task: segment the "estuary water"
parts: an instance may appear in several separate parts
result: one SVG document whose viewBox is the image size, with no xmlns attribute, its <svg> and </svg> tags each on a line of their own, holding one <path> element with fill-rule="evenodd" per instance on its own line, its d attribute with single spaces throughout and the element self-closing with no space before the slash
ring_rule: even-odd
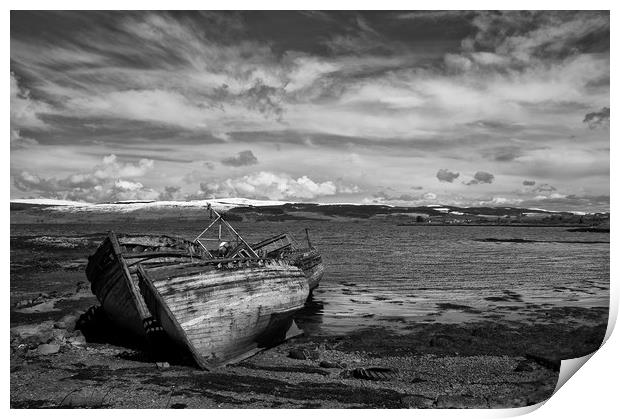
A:
<svg viewBox="0 0 620 419">
<path fill-rule="evenodd" d="M 416 322 L 460 322 L 490 320 L 497 318 L 523 320 L 533 311 L 559 307 L 607 307 L 609 303 L 610 253 L 609 233 L 581 233 L 555 227 L 446 226 L 429 225 L 401 226 L 387 222 L 336 222 L 288 221 L 284 222 L 238 222 L 233 225 L 248 242 L 255 242 L 284 231 L 289 231 L 300 241 L 305 240 L 304 228 L 309 228 L 311 241 L 322 253 L 325 266 L 325 276 L 300 318 L 313 327 L 312 332 L 322 334 L 344 333 L 356 328 L 382 325 L 396 330 Z M 11 226 L 11 235 L 48 235 L 71 236 L 102 233 L 109 229 L 125 233 L 165 234 L 193 239 L 205 226 L 201 222 L 162 224 L 121 222 L 117 225 L 79 225 Z"/>
</svg>

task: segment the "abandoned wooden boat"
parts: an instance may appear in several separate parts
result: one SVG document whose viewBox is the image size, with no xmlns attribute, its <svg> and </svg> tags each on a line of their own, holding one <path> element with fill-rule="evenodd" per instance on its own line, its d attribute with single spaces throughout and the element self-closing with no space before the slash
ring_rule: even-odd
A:
<svg viewBox="0 0 620 419">
<path fill-rule="evenodd" d="M 90 256 L 86 271 L 93 292 L 97 297 L 107 317 L 120 329 L 140 338 L 147 338 L 151 344 L 157 344 L 164 331 L 158 321 L 152 314 L 140 291 L 138 273 L 139 265 L 146 272 L 152 268 L 183 269 L 190 264 L 204 268 L 206 274 L 213 271 L 213 267 L 222 263 L 247 262 L 252 269 L 236 271 L 231 277 L 242 277 L 247 274 L 247 279 L 260 278 L 262 274 L 274 269 L 268 268 L 277 262 L 286 267 L 277 269 L 279 281 L 297 283 L 301 268 L 307 277 L 306 298 L 319 281 L 323 270 L 319 256 L 310 245 L 306 248 L 298 245 L 281 246 L 283 239 L 295 244 L 293 237 L 275 240 L 279 236 L 262 242 L 260 255 L 216 212 L 208 208 L 217 218 L 192 241 L 174 237 L 152 235 L 124 236 L 110 232 L 94 254 Z M 287 312 L 294 307 L 286 305 L 289 298 L 295 300 L 299 289 L 295 287 L 294 297 L 285 293 L 285 287 L 280 290 L 279 298 L 285 303 L 286 311 L 281 307 L 273 310 Z M 256 326 L 257 330 L 265 332 L 269 329 L 273 331 L 277 329 L 274 324 L 261 325 Z M 217 231 L 216 237 L 209 238 L 207 232 Z M 219 242 L 219 247 L 213 248 L 209 241 Z M 225 276 L 228 271 L 224 270 L 219 273 Z M 218 355 L 224 360 L 229 356 Z M 247 342 L 240 346 L 249 347 Z"/>
<path fill-rule="evenodd" d="M 92 292 L 98 299 L 108 318 L 122 330 L 140 337 L 145 337 L 151 331 L 158 331 L 158 325 L 153 323 L 153 319 L 139 291 L 136 271 L 138 262 L 150 265 L 175 264 L 198 259 L 205 257 L 204 249 L 197 244 L 186 240 L 164 236 L 118 236 L 113 232 L 109 232 L 107 238 L 103 241 L 94 254 L 90 256 L 86 269 L 86 274 L 91 286 Z"/>
<path fill-rule="evenodd" d="M 311 244 L 308 233 L 308 229 L 306 229 L 307 246 L 301 245 L 290 233 L 284 233 L 277 235 L 255 244 L 251 246 L 256 252 L 266 257 L 283 259 L 300 268 L 304 273 L 308 281 L 310 293 L 317 287 L 324 274 L 324 268 L 321 255 L 315 247 Z"/>
<path fill-rule="evenodd" d="M 308 282 L 301 270 L 285 261 L 252 257 L 248 258 L 217 259 L 161 266 L 137 265 L 140 289 L 148 308 L 170 338 L 189 349 L 198 365 L 206 369 L 240 361 L 280 341 L 272 341 L 274 330 L 286 330 L 291 322 L 291 315 L 303 307 L 309 292 Z M 287 337 L 283 334 L 281 340 Z"/>
</svg>

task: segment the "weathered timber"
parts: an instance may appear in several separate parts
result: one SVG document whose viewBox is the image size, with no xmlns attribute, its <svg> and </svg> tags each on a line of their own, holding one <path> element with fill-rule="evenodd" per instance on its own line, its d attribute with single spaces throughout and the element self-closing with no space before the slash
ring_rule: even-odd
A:
<svg viewBox="0 0 620 419">
<path fill-rule="evenodd" d="M 269 257 L 277 258 L 286 260 L 290 263 L 302 269 L 308 281 L 310 291 L 314 290 L 318 285 L 324 274 L 324 267 L 321 255 L 315 247 L 311 244 L 309 239 L 308 230 L 306 229 L 307 246 L 302 245 L 294 239 L 292 235 L 288 233 L 284 233 L 271 237 L 253 245 L 252 246 L 255 251 Z"/>
<path fill-rule="evenodd" d="M 135 268 L 125 259 L 142 258 L 148 258 L 142 263 L 153 264 L 174 264 L 195 258 L 199 258 L 204 255 L 196 245 L 188 241 L 164 236 L 125 236 L 117 237 L 114 232 L 109 232 L 107 237 L 101 244 L 95 253 L 89 257 L 86 272 L 93 293 L 98 299 L 107 315 L 118 327 L 144 339 L 147 335 L 144 325 L 152 323 L 152 317 L 140 293 Z"/>
<path fill-rule="evenodd" d="M 190 350 L 199 366 L 206 369 L 240 361 L 284 339 L 292 320 L 291 315 L 303 306 L 309 292 L 307 280 L 300 269 L 282 261 L 266 261 L 261 265 L 256 261 L 247 266 L 229 268 L 207 263 L 188 263 L 172 266 L 150 267 L 139 265 L 137 272 L 140 282 L 140 290 L 150 310 L 169 336 L 178 343 L 184 345 Z"/>
</svg>

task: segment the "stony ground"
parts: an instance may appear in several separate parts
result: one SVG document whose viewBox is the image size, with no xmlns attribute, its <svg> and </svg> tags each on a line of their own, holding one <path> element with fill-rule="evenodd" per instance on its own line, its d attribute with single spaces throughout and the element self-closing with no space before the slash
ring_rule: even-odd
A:
<svg viewBox="0 0 620 419">
<path fill-rule="evenodd" d="M 498 318 L 493 321 L 457 324 L 412 324 L 399 333 L 384 329 L 366 329 L 340 336 L 302 336 L 265 351 L 239 364 L 208 371 L 198 370 L 191 361 L 182 357 L 158 362 L 140 343 L 130 342 L 119 336 L 94 337 L 76 330 L 76 320 L 96 302 L 84 279 L 85 251 L 91 252 L 98 239 L 21 238 L 11 238 L 11 324 L 10 395 L 12 408 L 96 407 L 125 408 L 463 408 L 518 407 L 538 403 L 551 395 L 556 384 L 560 359 L 582 356 L 598 348 L 606 331 L 607 308 L 542 308 L 522 322 Z"/>
</svg>

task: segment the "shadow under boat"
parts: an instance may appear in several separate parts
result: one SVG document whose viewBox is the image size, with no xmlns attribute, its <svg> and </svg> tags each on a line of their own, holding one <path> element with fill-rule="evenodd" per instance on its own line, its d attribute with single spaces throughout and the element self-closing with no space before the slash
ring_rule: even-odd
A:
<svg viewBox="0 0 620 419">
<path fill-rule="evenodd" d="M 192 366 L 202 366 L 195 360 L 194 355 L 186 345 L 173 340 L 161 329 L 160 333 L 154 332 L 149 335 L 149 340 L 141 339 L 130 333 L 119 329 L 100 306 L 92 306 L 77 321 L 76 328 L 82 332 L 87 342 L 92 343 L 104 343 L 126 348 L 131 351 L 118 354 L 120 358 L 149 363 L 167 362 L 171 365 Z M 300 329 L 296 323 L 296 311 L 285 315 L 279 314 L 271 315 L 264 331 L 256 336 L 249 346 L 252 354 L 277 346 L 288 340 L 308 333 L 304 327 Z"/>
<path fill-rule="evenodd" d="M 278 235 L 259 243 L 256 251 L 216 212 L 217 218 L 193 241 L 165 236 L 116 236 L 112 231 L 89 260 L 86 271 L 93 293 L 97 296 L 109 325 L 108 335 L 122 337 L 128 342 L 140 342 L 154 353 L 161 354 L 163 349 L 180 345 L 188 349 L 199 366 L 206 368 L 240 361 L 267 347 L 273 346 L 299 333 L 291 330 L 294 313 L 303 308 L 310 293 L 311 284 L 316 287 L 322 275 L 322 261 L 319 254 L 309 241 L 307 247 L 300 246 L 289 234 Z M 235 245 L 224 254 L 208 248 L 208 240 L 222 241 L 222 226 L 232 233 Z M 210 239 L 204 235 L 212 226 L 217 226 L 218 237 Z M 217 313 L 226 312 L 225 316 Z"/>
<path fill-rule="evenodd" d="M 294 314 L 294 323 L 302 330 L 304 335 L 311 336 L 319 335 L 321 331 L 321 327 L 323 323 L 324 303 L 315 296 L 311 294 L 306 301 L 305 306 Z"/>
</svg>

